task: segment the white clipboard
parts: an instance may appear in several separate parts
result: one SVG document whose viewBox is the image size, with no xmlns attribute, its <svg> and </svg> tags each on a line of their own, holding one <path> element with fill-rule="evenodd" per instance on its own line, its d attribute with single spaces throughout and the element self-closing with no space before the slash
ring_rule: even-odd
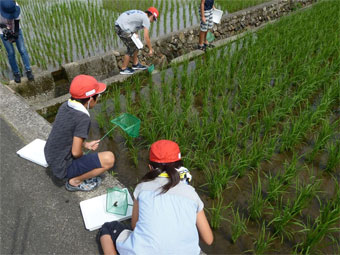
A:
<svg viewBox="0 0 340 255">
<path fill-rule="evenodd" d="M 213 9 L 213 22 L 217 24 L 219 24 L 221 20 L 223 13 L 223 11 L 218 9 Z"/>
<path fill-rule="evenodd" d="M 100 228 L 104 223 L 114 221 L 120 221 L 125 220 L 131 218 L 132 214 L 132 206 L 130 205 L 128 206 L 126 215 L 119 215 L 111 213 L 106 212 L 106 199 L 107 193 L 99 196 L 86 200 L 80 202 L 80 207 L 85 225 L 85 228 L 90 231 L 96 230 Z M 133 201 L 129 192 L 127 190 L 128 196 L 128 204 L 133 204 Z"/>
<path fill-rule="evenodd" d="M 139 38 L 138 37 L 136 33 L 133 33 L 131 37 L 132 40 L 135 44 L 138 49 L 142 49 L 143 48 L 143 44 Z"/>
</svg>

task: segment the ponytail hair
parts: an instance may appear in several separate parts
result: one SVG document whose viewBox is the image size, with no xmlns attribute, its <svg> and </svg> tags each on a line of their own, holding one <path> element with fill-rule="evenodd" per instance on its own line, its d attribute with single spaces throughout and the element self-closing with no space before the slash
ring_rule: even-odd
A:
<svg viewBox="0 0 340 255">
<path fill-rule="evenodd" d="M 175 169 L 179 169 L 182 165 L 183 166 L 182 160 L 181 160 L 170 163 L 159 163 L 151 161 L 149 161 L 149 163 L 152 169 L 141 179 L 141 182 L 146 182 L 151 181 L 158 177 L 162 172 L 166 172 L 169 176 L 168 181 L 168 183 L 163 186 L 162 185 L 162 189 L 161 194 L 166 192 L 170 189 L 178 184 L 180 180 L 180 176 L 177 170 Z"/>
</svg>

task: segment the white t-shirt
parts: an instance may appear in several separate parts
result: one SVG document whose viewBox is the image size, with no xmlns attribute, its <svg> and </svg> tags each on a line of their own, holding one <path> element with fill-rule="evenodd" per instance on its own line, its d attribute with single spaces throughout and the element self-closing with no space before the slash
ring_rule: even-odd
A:
<svg viewBox="0 0 340 255">
<path fill-rule="evenodd" d="M 20 20 L 21 14 L 15 19 L 7 19 L 2 16 L 1 15 L 0 13 L 0 24 L 4 24 L 14 32 L 14 20 Z M 3 30 L 2 32 L 3 29 L 0 28 L 0 34 L 3 34 Z M 20 6 L 17 3 L 15 4 L 18 6 Z"/>
<path fill-rule="evenodd" d="M 138 10 L 130 10 L 121 14 L 116 21 L 115 24 L 119 26 L 122 30 L 127 32 L 130 33 L 135 33 L 139 30 L 145 28 L 149 29 L 150 27 L 150 21 L 146 13 L 142 11 Z"/>
<path fill-rule="evenodd" d="M 134 197 L 138 200 L 139 208 L 139 215 L 134 231 L 125 230 L 119 236 L 116 241 L 117 248 L 118 252 L 122 255 L 132 254 L 145 255 L 155 254 L 160 255 L 164 254 L 183 255 L 197 255 L 200 253 L 199 240 L 199 236 L 196 224 L 197 213 L 203 209 L 204 205 L 193 187 L 183 182 L 181 182 L 164 194 L 159 194 L 162 186 L 168 182 L 168 178 L 158 177 L 155 180 L 138 184 L 134 192 Z"/>
</svg>

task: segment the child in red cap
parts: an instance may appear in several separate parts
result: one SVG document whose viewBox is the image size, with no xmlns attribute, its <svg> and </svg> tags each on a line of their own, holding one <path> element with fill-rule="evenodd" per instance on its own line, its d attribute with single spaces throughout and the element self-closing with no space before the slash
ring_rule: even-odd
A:
<svg viewBox="0 0 340 255">
<path fill-rule="evenodd" d="M 119 16 L 115 22 L 115 30 L 117 34 L 126 46 L 128 50 L 124 56 L 123 63 L 121 67 L 120 74 L 124 74 L 128 75 L 132 74 L 137 70 L 143 70 L 147 69 L 147 67 L 138 62 L 138 58 L 137 57 L 138 53 L 138 49 L 132 39 L 132 35 L 137 33 L 139 30 L 143 29 L 144 37 L 145 42 L 149 49 L 149 56 L 153 55 L 153 50 L 149 35 L 150 24 L 155 21 L 156 21 L 159 16 L 158 10 L 154 7 L 149 7 L 147 11 L 133 10 L 129 10 L 124 12 Z M 131 56 L 133 58 L 133 62 L 132 69 L 128 67 Z"/>
<path fill-rule="evenodd" d="M 203 209 L 204 205 L 193 187 L 187 184 L 186 179 L 189 174 L 187 169 L 183 167 L 180 150 L 176 142 L 166 140 L 159 140 L 151 145 L 149 160 L 149 165 L 150 171 L 145 175 L 137 186 L 134 192 L 134 200 L 132 217 L 131 221 L 132 231 L 123 224 L 117 221 L 105 223 L 98 233 L 104 254 L 143 254 L 200 254 L 199 237 L 204 242 L 209 245 L 213 242 L 213 235 Z"/>
<path fill-rule="evenodd" d="M 84 155 L 82 148 L 90 150 L 97 150 L 100 140 L 92 141 L 84 141 L 87 139 L 91 123 L 89 109 L 93 108 L 96 104 L 100 94 L 105 91 L 106 87 L 105 83 L 99 83 L 94 77 L 86 75 L 77 75 L 72 82 L 70 88 L 71 99 L 61 105 L 59 109 L 50 134 L 47 141 L 44 149 L 46 160 L 54 175 L 60 179 L 67 179 L 65 186 L 68 191 L 90 191 L 97 187 L 101 184 L 101 178 L 98 176 L 112 167 L 115 159 L 113 153 L 109 151 Z"/>
</svg>

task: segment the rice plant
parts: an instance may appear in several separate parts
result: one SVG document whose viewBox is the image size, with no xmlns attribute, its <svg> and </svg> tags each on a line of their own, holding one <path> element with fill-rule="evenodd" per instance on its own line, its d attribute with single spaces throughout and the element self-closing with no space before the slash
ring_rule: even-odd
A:
<svg viewBox="0 0 340 255">
<path fill-rule="evenodd" d="M 249 218 L 247 218 L 242 214 L 239 213 L 239 208 L 236 209 L 236 212 L 232 206 L 232 219 L 227 221 L 230 223 L 231 227 L 232 237 L 231 235 L 232 241 L 234 244 L 240 236 L 244 234 L 248 234 L 247 227 L 247 223 L 248 225 Z"/>
<path fill-rule="evenodd" d="M 280 236 L 282 242 L 285 235 L 288 239 L 292 239 L 295 233 L 289 228 L 289 224 L 293 223 L 296 224 L 296 221 L 294 221 L 294 218 L 301 213 L 302 210 L 307 207 L 311 200 L 311 199 L 315 198 L 319 191 L 318 189 L 320 184 L 320 180 L 314 180 L 313 175 L 310 179 L 311 183 L 305 185 L 301 185 L 299 180 L 297 178 L 296 185 L 296 195 L 294 200 L 292 202 L 289 198 L 285 205 L 282 196 L 274 209 L 274 213 L 273 214 L 274 218 L 268 224 L 273 226 L 275 230 L 275 235 Z"/>
<path fill-rule="evenodd" d="M 325 203 L 321 205 L 320 214 L 312 224 L 310 220 L 305 224 L 301 223 L 300 226 L 304 227 L 300 232 L 306 233 L 304 241 L 296 245 L 295 250 L 298 254 L 313 254 L 317 252 L 317 247 L 327 236 L 334 242 L 340 242 L 331 235 L 334 233 L 338 236 L 340 232 L 340 224 L 339 226 L 340 218 L 340 200 L 339 202 L 340 195 L 340 191 L 339 186 L 336 181 L 336 192 L 333 198 Z M 322 244 L 321 246 L 328 245 L 326 244 Z"/>
<path fill-rule="evenodd" d="M 264 209 L 266 205 L 266 200 L 263 196 L 262 192 L 262 188 L 261 179 L 259 173 L 257 175 L 257 185 L 255 185 L 252 181 L 252 195 L 250 199 L 250 203 L 248 208 L 250 217 L 253 220 L 259 220 L 261 217 Z"/>
<path fill-rule="evenodd" d="M 213 229 L 217 229 L 220 227 L 222 219 L 223 220 L 227 220 L 222 215 L 227 209 L 231 207 L 231 204 L 227 205 L 228 206 L 223 205 L 223 201 L 224 199 L 221 193 L 220 195 L 218 195 L 216 199 L 217 201 L 214 200 L 212 207 L 208 209 L 208 212 L 210 216 L 210 225 Z"/>
<path fill-rule="evenodd" d="M 255 254 L 259 255 L 263 255 L 267 254 L 270 250 L 271 247 L 276 239 L 275 235 L 272 235 L 267 228 L 266 224 L 267 223 L 263 222 L 258 235 L 254 242 L 254 247 L 252 251 Z"/>
</svg>

